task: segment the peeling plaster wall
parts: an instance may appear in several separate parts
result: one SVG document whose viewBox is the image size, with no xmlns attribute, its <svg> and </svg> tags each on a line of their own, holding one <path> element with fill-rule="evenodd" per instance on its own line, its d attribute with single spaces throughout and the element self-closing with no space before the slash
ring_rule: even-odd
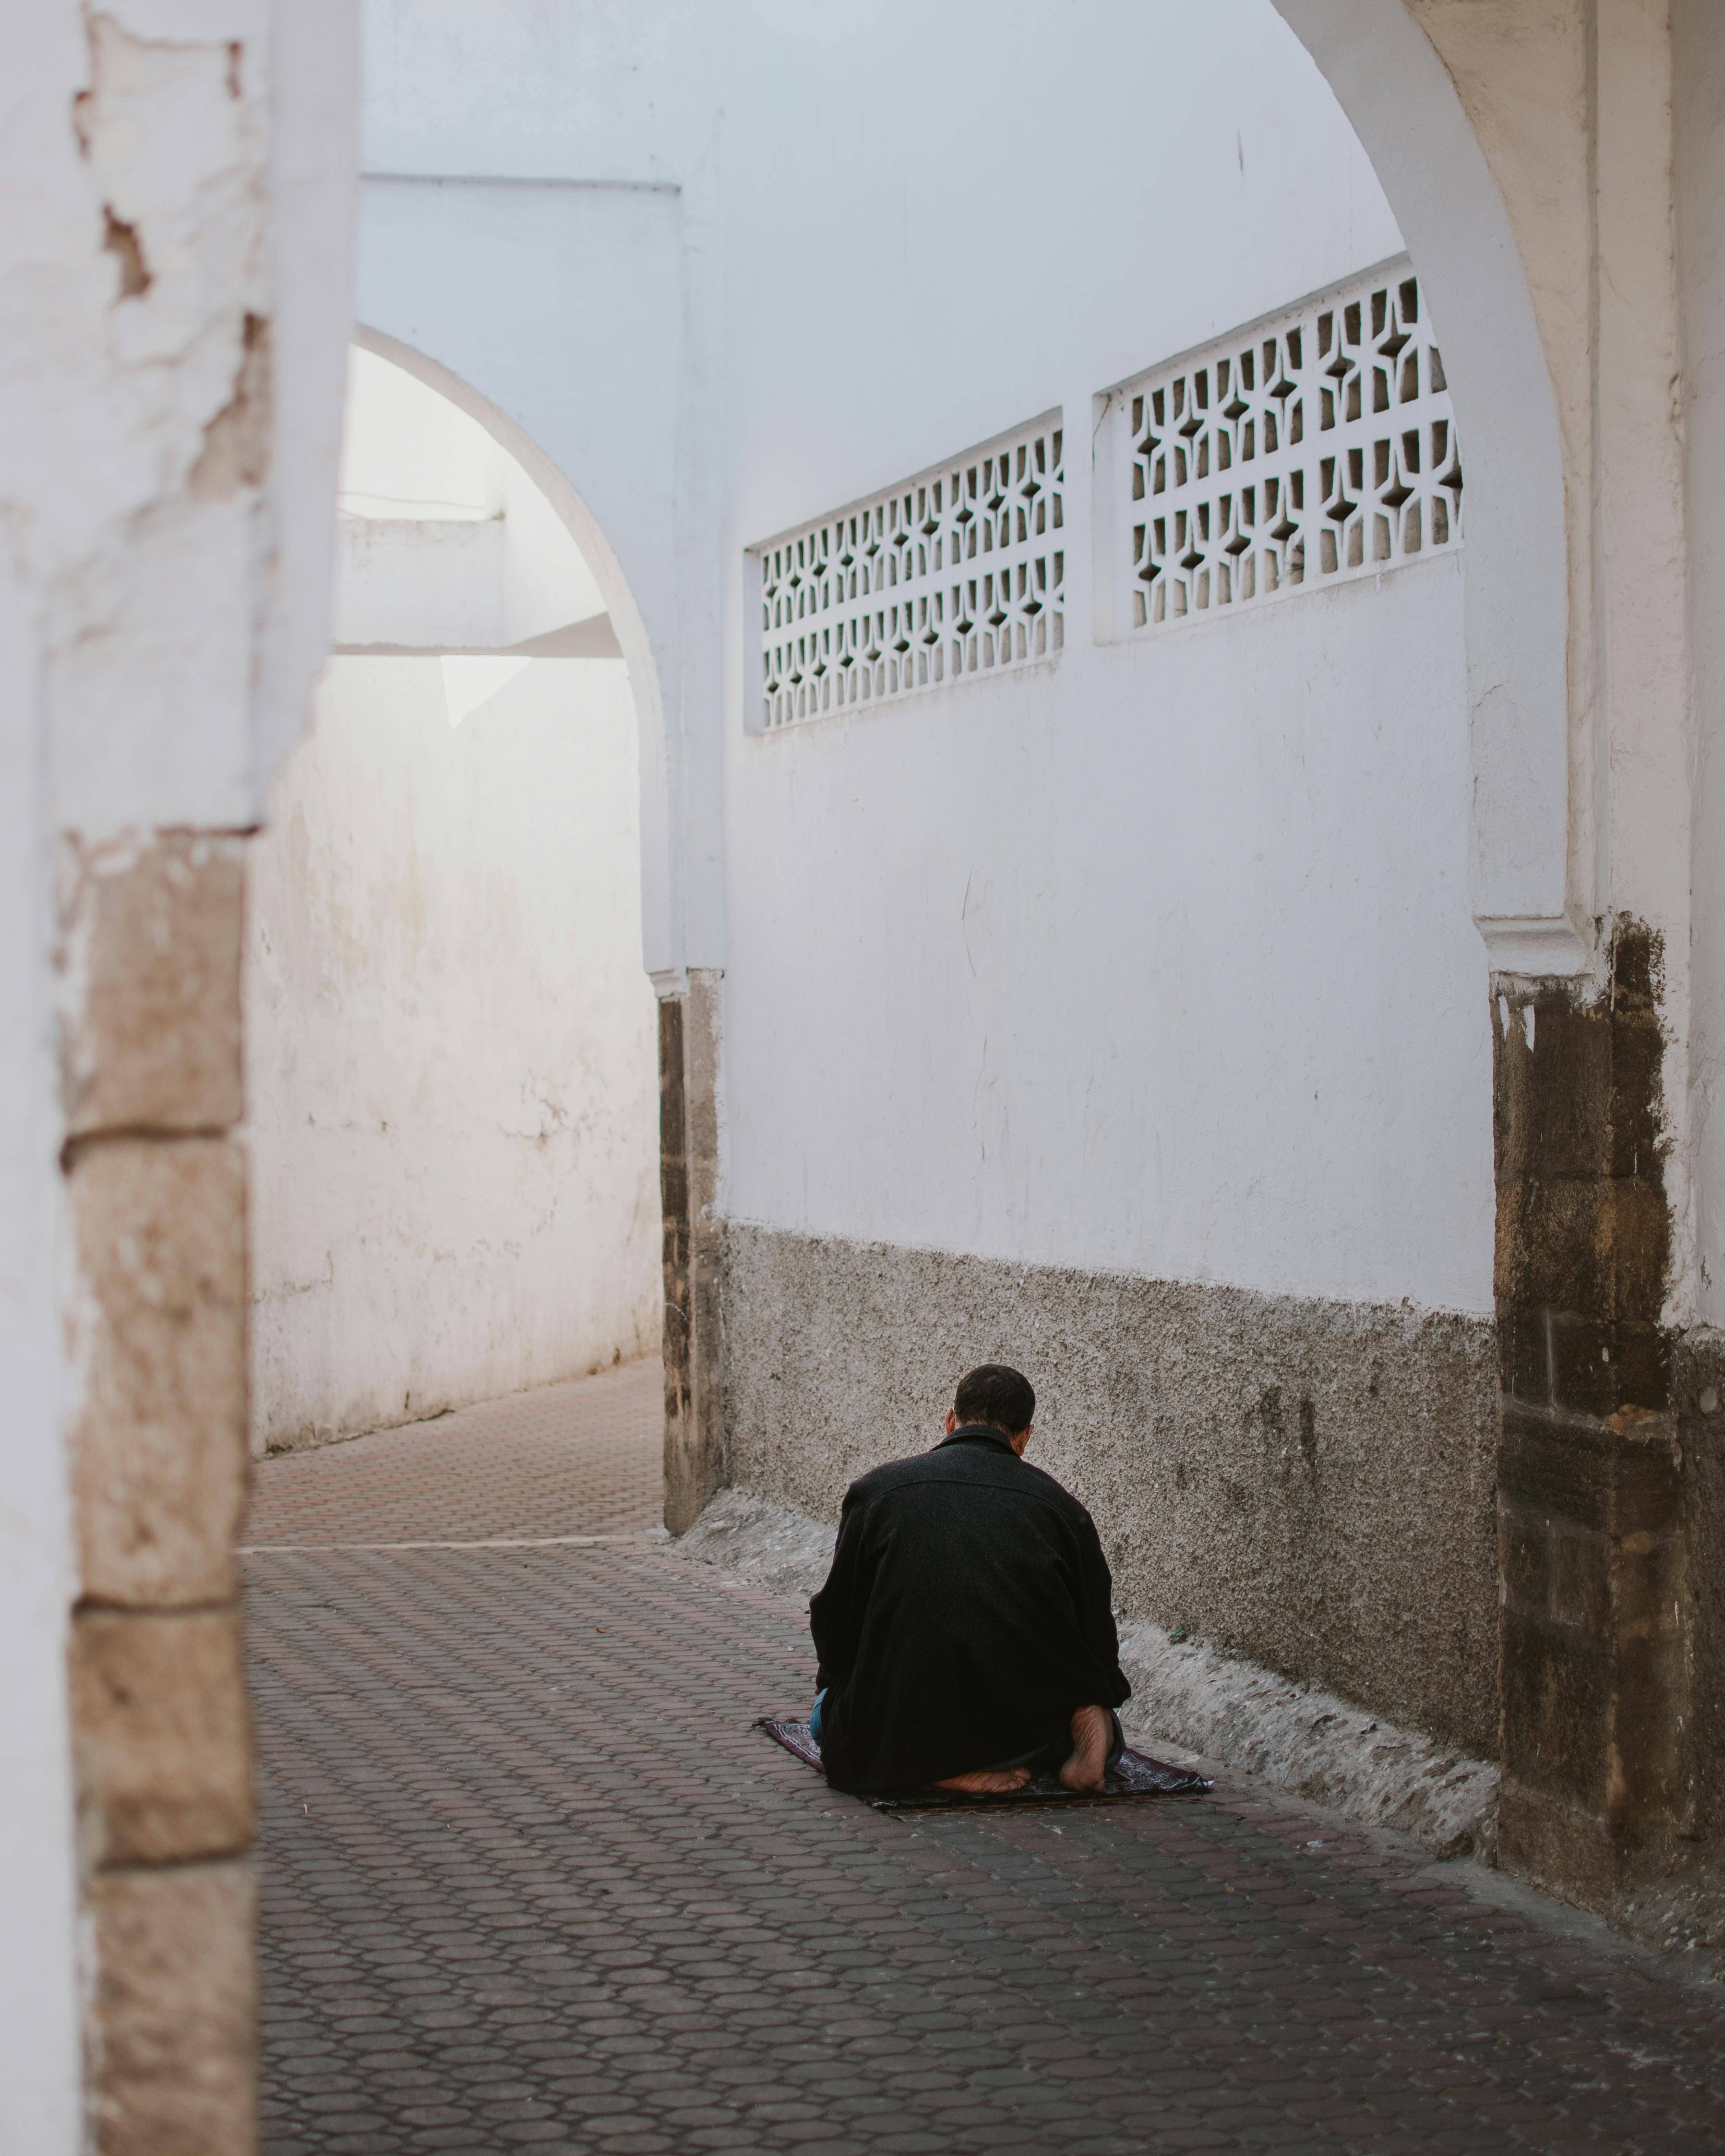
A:
<svg viewBox="0 0 1725 2156">
<path fill-rule="evenodd" d="M 285 767 L 250 864 L 246 1010 L 252 1163 L 254 1447 L 297 1447 L 631 1360 L 657 1350 L 660 1317 L 655 995 L 640 965 L 634 717 L 624 668 L 619 661 L 532 660 L 455 728 L 450 726 L 438 660 L 335 660 L 319 692 L 316 729 Z"/>
<path fill-rule="evenodd" d="M 188 1261 L 198 1327 L 238 1353 L 243 1248 L 237 1234 L 198 1246 L 213 1216 L 196 1206 L 151 1209 L 176 1177 L 208 1169 L 233 1228 L 244 1196 L 239 1166 L 210 1109 L 239 1096 L 232 972 L 180 959 L 180 930 L 238 928 L 231 831 L 254 820 L 268 744 L 296 731 L 326 616 L 331 519 L 351 250 L 357 74 L 353 13 L 342 0 L 111 0 L 98 8 L 44 0 L 0 14 L 0 1338 L 9 1393 L 0 1440 L 0 2071 L 8 2146 L 54 2156 L 88 2145 L 243 2146 L 252 2112 L 246 1804 L 217 1821 L 202 1796 L 210 1774 L 249 1786 L 244 1722 L 224 1725 L 208 1759 L 151 1739 L 174 1689 L 158 1647 L 180 1628 L 181 1577 L 120 1582 L 91 1572 L 90 1471 L 99 1455 L 137 1466 L 140 1443 L 167 1448 L 151 1524 L 193 1539 L 238 1480 L 213 1410 L 208 1458 L 181 1416 L 154 1426 L 139 1381 L 157 1323 L 181 1319 Z M 135 1682 L 68 1694 L 68 1663 L 100 1634 L 141 1652 Z M 137 1484 L 110 1474 L 98 1491 L 108 1524 L 138 1542 Z M 218 2028 L 187 1987 L 198 1965 L 230 1973 Z M 129 1780 L 153 1820 L 141 1841 L 116 1832 L 116 1790 Z M 222 1903 L 212 1922 L 168 1939 L 199 1881 Z M 159 1393 L 201 1368 L 197 1354 L 156 1362 Z M 171 942 L 141 955 L 130 937 L 172 921 Z M 231 1568 L 218 1567 L 205 1603 L 232 1595 Z M 273 362 L 287 353 L 293 386 L 276 395 Z"/>
</svg>

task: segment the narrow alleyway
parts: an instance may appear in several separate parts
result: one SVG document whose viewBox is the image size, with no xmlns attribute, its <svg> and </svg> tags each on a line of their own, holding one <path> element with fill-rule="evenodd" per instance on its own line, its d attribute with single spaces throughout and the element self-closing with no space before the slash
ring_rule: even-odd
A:
<svg viewBox="0 0 1725 2156">
<path fill-rule="evenodd" d="M 680 1559 L 658 1540 L 659 1373 L 644 1366 L 261 1467 L 246 1558 L 254 1687 L 262 1751 L 265 2156 L 398 2152 L 823 2150 L 1632 2150 L 1666 2156 L 1725 2146 L 1725 2021 L 1714 1997 L 1503 1886 L 1224 1778 L 1209 1799 L 1080 1811 L 889 1816 L 835 1795 L 749 1727 L 757 1713 L 803 1707 L 813 1671 L 801 1614 Z"/>
</svg>

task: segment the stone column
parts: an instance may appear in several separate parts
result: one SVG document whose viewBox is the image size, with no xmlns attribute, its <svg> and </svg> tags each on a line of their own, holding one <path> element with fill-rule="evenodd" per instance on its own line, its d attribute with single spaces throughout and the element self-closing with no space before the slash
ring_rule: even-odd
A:
<svg viewBox="0 0 1725 2156">
<path fill-rule="evenodd" d="M 664 1318 L 665 1524 L 674 1534 L 685 1532 L 725 1479 L 720 1393 L 721 1225 L 717 1211 L 721 971 L 692 969 L 660 997 L 661 1194 L 664 1228 Z"/>
<path fill-rule="evenodd" d="M 1661 1322 L 1671 1252 L 1662 1135 L 1660 944 L 1639 923 L 1619 921 L 1604 984 L 1496 979 L 1495 1137 L 1497 1211 L 1496 1285 L 1502 1394 L 1499 1506 L 1502 1585 L 1502 1788 L 1500 1849 L 1506 1867 L 1569 1898 L 1605 1907 L 1667 1859 L 1693 1808 L 1688 1738 L 1690 1654 L 1682 1459 L 1672 1404 L 1671 1340 Z"/>
<path fill-rule="evenodd" d="M 74 1268 L 68 1327 L 75 1386 L 71 1446 L 79 1591 L 72 1623 L 69 1674 L 86 1938 L 86 2088 L 94 2147 L 121 2156 L 242 2156 L 256 2145 L 256 2080 L 253 1764 L 234 1556 L 246 1491 L 245 1168 L 233 1130 L 240 1117 L 241 839 L 230 834 L 146 834 L 90 848 L 68 841 L 61 897 L 63 1162 Z"/>
</svg>

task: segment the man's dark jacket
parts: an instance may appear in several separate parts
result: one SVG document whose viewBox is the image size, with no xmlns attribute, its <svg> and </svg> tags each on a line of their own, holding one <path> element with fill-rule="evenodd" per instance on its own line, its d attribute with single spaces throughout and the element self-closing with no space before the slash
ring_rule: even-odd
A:
<svg viewBox="0 0 1725 2156">
<path fill-rule="evenodd" d="M 998 1430 L 976 1424 L 960 1428 L 930 1452 L 880 1467 L 857 1481 L 847 1493 L 830 1576 L 809 1607 L 824 1702 L 821 1750 L 829 1779 L 849 1790 L 883 1793 L 1009 1763 L 1057 1764 L 1070 1751 L 1070 1717 L 1087 1703 L 1115 1708 L 1130 1695 L 1118 1664 L 1109 1571 L 1088 1512 L 1053 1478 L 1018 1457 Z"/>
</svg>

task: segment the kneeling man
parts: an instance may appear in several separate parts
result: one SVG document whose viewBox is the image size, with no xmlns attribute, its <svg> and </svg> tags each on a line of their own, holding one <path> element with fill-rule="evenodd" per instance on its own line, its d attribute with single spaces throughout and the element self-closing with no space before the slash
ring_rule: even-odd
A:
<svg viewBox="0 0 1725 2156">
<path fill-rule="evenodd" d="M 1034 1391 L 1021 1373 L 1003 1365 L 983 1365 L 960 1382 L 943 1441 L 928 1452 L 875 1469 L 848 1491 L 829 1578 L 810 1605 L 819 1689 L 812 1724 L 830 1780 L 847 1790 L 880 1794 L 931 1784 L 978 1794 L 1004 1794 L 1049 1771 L 1074 1791 L 1096 1791 L 1124 1748 L 1116 1709 L 1130 1694 L 1118 1664 L 1108 1568 L 1086 1509 L 1055 1480 L 1022 1458 L 1032 1435 Z"/>
</svg>

